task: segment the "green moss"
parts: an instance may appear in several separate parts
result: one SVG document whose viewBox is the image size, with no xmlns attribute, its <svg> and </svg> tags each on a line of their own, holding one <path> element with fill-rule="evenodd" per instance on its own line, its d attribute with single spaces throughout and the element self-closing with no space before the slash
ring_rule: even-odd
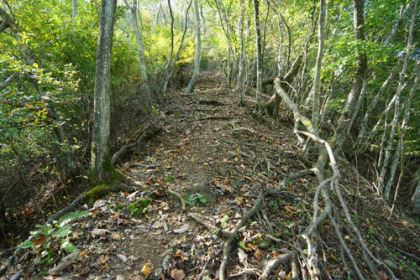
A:
<svg viewBox="0 0 420 280">
<path fill-rule="evenodd" d="M 95 202 L 96 200 L 107 197 L 110 193 L 121 191 L 123 189 L 122 186 L 118 185 L 111 185 L 103 184 L 94 187 L 87 192 L 84 199 L 84 203 L 91 204 Z"/>
<path fill-rule="evenodd" d="M 111 179 L 110 180 L 111 184 L 115 184 L 120 183 L 125 181 L 126 177 L 121 169 L 114 169 L 114 171 L 111 175 Z"/>
</svg>

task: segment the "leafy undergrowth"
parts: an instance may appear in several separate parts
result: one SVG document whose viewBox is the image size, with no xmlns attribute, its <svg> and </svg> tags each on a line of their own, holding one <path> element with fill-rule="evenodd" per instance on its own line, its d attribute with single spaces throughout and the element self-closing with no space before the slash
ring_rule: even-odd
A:
<svg viewBox="0 0 420 280">
<path fill-rule="evenodd" d="M 146 144 L 139 146 L 121 165 L 127 178 L 122 186 L 125 191 L 114 193 L 90 206 L 85 206 L 51 226 L 39 226 L 32 240 L 23 244 L 26 249 L 7 273 L 7 277 L 21 273 L 24 279 L 50 278 L 77 279 L 217 279 L 222 256 L 221 250 L 226 238 L 221 233 L 230 231 L 252 206 L 263 189 L 274 188 L 290 173 L 309 168 L 311 159 L 303 158 L 292 130 L 292 125 L 286 112 L 277 123 L 265 117 L 254 118 L 249 108 L 237 106 L 235 94 L 222 86 L 223 76 L 202 72 L 193 95 L 174 94 L 168 107 L 156 112 L 156 117 L 162 125 L 162 132 Z M 309 175 L 290 182 L 278 196 L 265 197 L 259 212 L 238 231 L 227 264 L 227 274 L 242 279 L 257 279 L 268 262 L 282 254 L 285 248 L 298 254 L 305 254 L 305 248 L 300 248 L 298 237 L 309 224 L 312 216 L 312 200 L 318 184 L 315 177 Z M 414 279 L 420 274 L 419 227 L 396 211 L 389 220 L 389 211 L 366 184 L 360 182 L 352 172 L 341 167 L 341 183 L 353 220 L 361 231 L 371 251 L 388 264 L 400 279 Z M 321 278 L 358 278 L 349 274 L 333 227 L 328 221 L 320 228 L 318 239 L 322 273 Z M 275 270 L 270 279 L 287 279 L 291 278 L 290 263 L 286 262 Z M 352 234 L 347 232 L 345 238 L 357 261 L 365 268 Z M 378 268 L 381 279 L 388 279 L 387 272 Z M 340 229 L 348 222 L 344 220 Z"/>
</svg>

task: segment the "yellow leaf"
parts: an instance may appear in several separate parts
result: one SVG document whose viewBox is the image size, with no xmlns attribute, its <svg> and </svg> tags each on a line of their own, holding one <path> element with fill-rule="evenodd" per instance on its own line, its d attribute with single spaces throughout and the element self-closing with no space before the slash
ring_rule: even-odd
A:
<svg viewBox="0 0 420 280">
<path fill-rule="evenodd" d="M 191 162 L 195 162 L 195 158 L 193 156 L 191 159 Z"/>
<path fill-rule="evenodd" d="M 33 63 L 33 65 L 32 65 L 34 68 L 38 68 L 38 64 L 37 63 Z"/>
<path fill-rule="evenodd" d="M 151 272 L 151 267 L 146 263 L 145 265 L 144 263 L 143 269 L 142 267 L 141 273 L 146 276 L 150 274 Z"/>
</svg>

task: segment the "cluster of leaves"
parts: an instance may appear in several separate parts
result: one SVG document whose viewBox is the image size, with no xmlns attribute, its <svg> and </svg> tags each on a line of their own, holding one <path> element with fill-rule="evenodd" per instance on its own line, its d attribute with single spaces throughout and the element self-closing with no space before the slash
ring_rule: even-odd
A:
<svg viewBox="0 0 420 280">
<path fill-rule="evenodd" d="M 73 232 L 67 225 L 73 221 L 79 218 L 85 217 L 91 214 L 88 212 L 73 212 L 66 215 L 57 223 L 53 225 L 36 225 L 37 230 L 31 232 L 31 239 L 20 244 L 21 248 L 26 249 L 31 248 L 38 251 L 37 256 L 42 259 L 46 266 L 47 265 L 54 263 L 59 248 L 69 254 L 76 252 L 77 250 L 76 246 L 69 240 Z"/>
</svg>

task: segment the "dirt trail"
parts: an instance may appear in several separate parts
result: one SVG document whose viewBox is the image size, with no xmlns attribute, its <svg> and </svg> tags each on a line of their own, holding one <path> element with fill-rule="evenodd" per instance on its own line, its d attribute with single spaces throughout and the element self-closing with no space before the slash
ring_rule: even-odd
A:
<svg viewBox="0 0 420 280">
<path fill-rule="evenodd" d="M 63 279 L 217 279 L 220 262 L 220 253 L 224 240 L 215 234 L 216 229 L 230 230 L 253 205 L 262 188 L 273 188 L 288 174 L 307 168 L 304 160 L 300 160 L 289 120 L 278 123 L 264 117 L 253 118 L 249 108 L 237 106 L 237 96 L 223 86 L 225 78 L 217 74 L 205 72 L 200 74 L 193 94 L 173 93 L 167 106 L 155 116 L 163 130 L 148 143 L 139 145 L 132 153 L 130 159 L 122 165 L 127 178 L 123 192 L 112 194 L 105 199 L 98 201 L 88 210 L 95 215 L 74 221 L 71 225 L 72 235 L 70 239 L 80 253 L 79 258 L 59 273 Z M 312 211 L 311 199 L 317 182 L 313 176 L 308 176 L 298 179 L 287 186 L 279 197 L 265 199 L 261 210 L 238 235 L 238 241 L 231 253 L 227 268 L 229 275 L 248 269 L 261 270 L 268 261 L 280 253 L 283 247 L 288 247 L 306 227 L 309 223 Z M 330 274 L 339 277 L 344 271 L 343 264 L 337 263 L 337 241 L 326 237 L 334 235 L 332 227 L 326 227 L 322 233 L 324 255 Z M 36 270 L 47 271 L 52 265 L 27 267 L 34 254 L 25 254 L 9 272 L 9 277 L 25 266 L 24 279 L 43 279 Z M 358 203 L 352 209 L 353 213 L 360 216 L 362 227 L 368 230 L 369 226 L 362 223 L 366 205 Z M 283 243 L 275 245 L 266 233 L 276 236 Z M 55 252 L 62 256 L 67 255 L 56 245 Z M 183 204 L 179 196 L 187 200 Z M 281 267 L 276 272 L 283 273 Z M 141 203 L 133 206 L 137 200 Z"/>
</svg>

